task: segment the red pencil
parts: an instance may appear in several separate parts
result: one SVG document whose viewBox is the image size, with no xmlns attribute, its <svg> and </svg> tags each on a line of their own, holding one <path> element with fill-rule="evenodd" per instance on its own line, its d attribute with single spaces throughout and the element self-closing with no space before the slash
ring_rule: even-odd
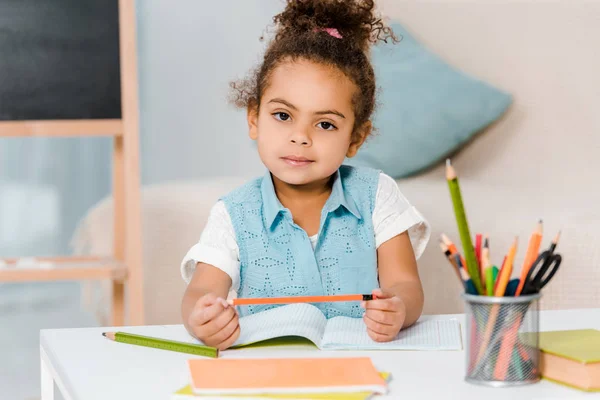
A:
<svg viewBox="0 0 600 400">
<path fill-rule="evenodd" d="M 339 302 L 344 301 L 363 301 L 374 300 L 375 296 L 371 294 L 351 294 L 349 295 L 316 296 L 303 296 L 271 298 L 239 298 L 228 300 L 229 305 L 247 305 L 270 304 L 280 304 L 303 303 Z"/>
<path fill-rule="evenodd" d="M 482 234 L 477 233 L 479 234 L 476 234 L 476 242 L 475 246 L 476 260 L 479 267 L 479 272 L 481 279 L 482 285 L 485 292 L 485 275 L 483 262 L 482 257 Z"/>
<path fill-rule="evenodd" d="M 477 261 L 481 268 L 481 258 L 482 238 L 482 234 L 476 234 L 476 238 L 475 249 L 476 257 Z"/>
</svg>

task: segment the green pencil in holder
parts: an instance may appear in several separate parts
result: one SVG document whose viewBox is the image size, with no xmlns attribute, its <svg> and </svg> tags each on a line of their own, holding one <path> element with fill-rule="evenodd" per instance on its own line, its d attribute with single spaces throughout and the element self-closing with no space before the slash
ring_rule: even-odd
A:
<svg viewBox="0 0 600 400">
<path fill-rule="evenodd" d="M 493 386 L 509 386 L 533 383 L 540 380 L 539 365 L 538 333 L 539 327 L 538 304 L 539 294 L 515 297 L 495 297 L 464 294 L 463 298 L 465 302 L 467 342 L 466 347 L 466 373 L 465 380 L 471 383 Z M 487 327 L 491 322 L 493 327 Z"/>
</svg>

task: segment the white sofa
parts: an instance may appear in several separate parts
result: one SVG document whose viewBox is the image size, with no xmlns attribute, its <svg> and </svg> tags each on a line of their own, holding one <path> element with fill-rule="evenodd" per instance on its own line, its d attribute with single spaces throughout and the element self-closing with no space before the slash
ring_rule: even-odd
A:
<svg viewBox="0 0 600 400">
<path fill-rule="evenodd" d="M 600 3 L 578 0 L 558 2 L 452 1 L 422 2 L 408 0 L 399 2 L 385 1 L 380 5 L 385 14 L 399 19 L 427 46 L 452 64 L 513 94 L 514 104 L 505 116 L 453 156 L 453 162 L 458 172 L 472 232 L 489 232 L 493 262 L 500 263 L 515 235 L 520 236 L 517 271 L 520 266 L 529 236 L 537 220 L 543 217 L 545 229 L 544 246 L 560 228 L 563 234 L 558 249 L 563 256 L 563 263 L 557 275 L 545 290 L 541 307 L 548 308 L 600 307 L 600 189 L 597 176 L 600 171 L 600 55 L 597 39 L 600 35 Z M 180 323 L 179 305 L 184 288 L 179 272 L 179 263 L 188 248 L 197 241 L 210 208 L 218 197 L 245 180 L 237 177 L 219 177 L 210 179 L 162 184 L 143 188 L 144 259 L 146 322 L 150 324 Z M 436 243 L 441 232 L 449 234 L 458 244 L 459 240 L 442 164 L 424 173 L 398 182 L 400 188 L 432 224 L 432 239 L 419 264 L 426 295 L 425 313 L 461 312 L 460 286 Z M 72 239 L 76 253 L 109 254 L 111 249 L 112 213 L 110 199 L 105 199 L 90 211 Z M 106 313 L 105 291 L 94 287 L 88 300 L 104 320 Z"/>
</svg>

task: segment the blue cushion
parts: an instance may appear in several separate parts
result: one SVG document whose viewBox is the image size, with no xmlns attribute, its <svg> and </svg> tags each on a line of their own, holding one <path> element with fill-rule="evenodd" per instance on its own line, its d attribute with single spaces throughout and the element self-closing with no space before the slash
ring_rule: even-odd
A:
<svg viewBox="0 0 600 400">
<path fill-rule="evenodd" d="M 380 44 L 372 48 L 372 60 L 378 85 L 378 107 L 372 121 L 377 131 L 375 135 L 370 137 L 354 158 L 346 160 L 346 164 L 368 166 L 379 169 L 395 178 L 407 177 L 433 165 L 458 149 L 473 136 L 501 116 L 512 102 L 512 96 L 453 68 L 422 46 L 399 23 L 392 23 L 392 28 L 401 41 L 397 43 Z"/>
</svg>

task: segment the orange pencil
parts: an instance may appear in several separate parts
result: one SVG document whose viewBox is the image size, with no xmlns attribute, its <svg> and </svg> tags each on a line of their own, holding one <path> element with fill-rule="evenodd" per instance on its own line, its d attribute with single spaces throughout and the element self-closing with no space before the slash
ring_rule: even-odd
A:
<svg viewBox="0 0 600 400">
<path fill-rule="evenodd" d="M 528 273 L 531 267 L 538 256 L 541 243 L 542 239 L 543 229 L 543 221 L 539 220 L 535 230 L 532 234 L 530 238 L 528 247 L 527 251 L 522 267 L 521 271 L 519 284 L 515 292 L 515 296 L 519 296 L 523 288 Z"/>
<path fill-rule="evenodd" d="M 462 277 L 461 276 L 460 269 L 454 260 L 454 257 L 452 257 L 452 254 L 446 245 L 442 242 L 440 242 L 440 247 L 442 251 L 446 257 L 453 267 L 457 276 L 463 287 L 465 285 Z"/>
<path fill-rule="evenodd" d="M 516 254 L 517 248 L 518 238 L 515 239 L 509 250 L 505 264 L 499 273 L 498 278 L 498 284 L 496 285 L 494 295 L 498 297 L 504 296 L 505 291 L 512 274 L 514 259 Z"/>
<path fill-rule="evenodd" d="M 234 306 L 241 305 L 278 304 L 305 303 L 337 302 L 350 301 L 363 301 L 374 300 L 375 296 L 371 294 L 351 294 L 349 295 L 314 296 L 275 297 L 271 298 L 239 298 L 228 300 L 229 304 Z"/>
<path fill-rule="evenodd" d="M 454 243 L 450 240 L 448 236 L 444 234 L 441 234 L 441 239 L 443 243 L 447 246 L 452 255 L 459 254 L 461 261 L 462 265 L 466 267 L 466 262 L 464 258 L 459 252 L 457 248 Z"/>
<path fill-rule="evenodd" d="M 517 249 L 518 237 L 516 237 L 510 248 L 504 264 L 498 276 L 498 281 L 495 288 L 494 296 L 499 297 L 504 296 L 505 290 L 512 273 L 512 267 Z M 480 362 L 489 344 L 492 334 L 500 309 L 496 303 L 491 309 L 488 320 L 481 347 L 480 347 L 477 359 L 478 364 Z"/>
</svg>

